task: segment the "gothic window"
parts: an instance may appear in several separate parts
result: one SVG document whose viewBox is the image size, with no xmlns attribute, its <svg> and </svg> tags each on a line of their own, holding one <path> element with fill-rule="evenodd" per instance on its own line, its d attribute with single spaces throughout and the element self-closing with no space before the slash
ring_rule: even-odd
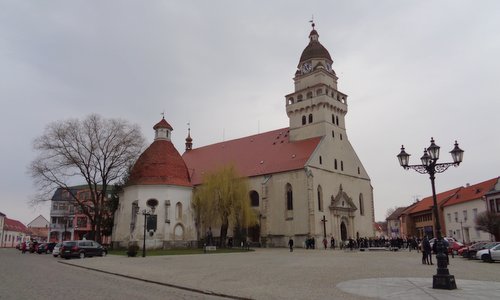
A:
<svg viewBox="0 0 500 300">
<path fill-rule="evenodd" d="M 259 195 L 255 190 L 251 190 L 249 195 L 250 197 L 250 203 L 252 207 L 258 207 L 259 205 Z"/>
<path fill-rule="evenodd" d="M 133 202 L 132 205 L 131 210 L 132 208 L 131 215 L 131 229 L 133 230 L 135 227 L 137 219 L 137 214 L 139 209 L 138 202 L 137 200 Z"/>
<path fill-rule="evenodd" d="M 321 166 L 322 162 L 322 158 L 323 157 L 319 156 L 319 163 Z"/>
<path fill-rule="evenodd" d="M 178 220 L 182 220 L 182 203 L 178 202 L 177 201 L 176 208 L 176 219 Z"/>
<path fill-rule="evenodd" d="M 307 121 L 307 120 L 306 116 L 302 116 L 302 125 L 305 125 Z"/>
<path fill-rule="evenodd" d="M 170 200 L 165 200 L 165 213 L 164 218 L 165 216 L 165 221 L 166 223 L 170 223 L 169 214 L 170 204 Z"/>
<path fill-rule="evenodd" d="M 313 93 L 312 92 L 308 92 L 306 96 L 308 100 L 309 99 L 313 97 Z"/>
<path fill-rule="evenodd" d="M 286 202 L 287 210 L 293 210 L 293 193 L 291 184 L 287 183 L 286 186 Z"/>
<path fill-rule="evenodd" d="M 336 171 L 338 167 L 337 164 L 337 159 L 334 159 L 334 168 Z"/>
<path fill-rule="evenodd" d="M 308 118 L 308 122 L 311 123 L 313 122 L 313 115 L 311 114 L 309 114 Z"/>
<path fill-rule="evenodd" d="M 362 215 L 363 217 L 364 213 L 364 202 L 362 193 L 360 193 L 359 198 L 359 203 L 360 215 Z"/>
<path fill-rule="evenodd" d="M 319 184 L 318 186 L 317 191 L 318 208 L 319 211 L 323 211 L 323 201 L 322 188 Z"/>
</svg>

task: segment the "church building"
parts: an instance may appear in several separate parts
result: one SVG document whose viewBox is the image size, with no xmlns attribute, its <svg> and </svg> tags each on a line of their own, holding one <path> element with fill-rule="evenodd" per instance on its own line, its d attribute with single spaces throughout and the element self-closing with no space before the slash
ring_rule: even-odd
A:
<svg viewBox="0 0 500 300">
<path fill-rule="evenodd" d="M 157 229 L 147 236 L 147 247 L 169 247 L 173 245 L 186 245 L 204 237 L 205 228 L 197 228 L 191 202 L 194 187 L 202 184 L 203 174 L 226 165 L 233 164 L 239 174 L 248 178 L 250 188 L 249 201 L 258 218 L 258 225 L 248 230 L 250 241 L 269 247 L 284 247 L 291 237 L 299 247 L 309 238 L 315 238 L 318 244 L 325 236 L 329 239 L 332 235 L 337 241 L 360 237 L 374 237 L 374 211 L 373 190 L 370 179 L 348 138 L 345 119 L 348 110 L 347 95 L 339 91 L 337 85 L 338 78 L 332 66 L 333 61 L 328 51 L 319 41 L 319 36 L 313 25 L 308 44 L 301 54 L 294 78 L 294 91 L 285 96 L 284 104 L 289 121 L 288 127 L 197 148 L 193 148 L 193 140 L 189 131 L 184 154 L 180 155 L 171 142 L 172 126 L 164 119 L 154 126 L 155 140 L 140 157 L 132 169 L 129 180 L 120 199 L 120 204 L 116 214 L 113 241 L 123 246 L 132 241 L 142 241 L 145 216 L 140 211 L 153 209 L 157 219 Z"/>
</svg>

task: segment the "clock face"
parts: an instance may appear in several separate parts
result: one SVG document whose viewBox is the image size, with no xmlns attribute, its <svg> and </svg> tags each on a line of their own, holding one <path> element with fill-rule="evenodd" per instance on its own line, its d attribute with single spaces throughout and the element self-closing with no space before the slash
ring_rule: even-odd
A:
<svg viewBox="0 0 500 300">
<path fill-rule="evenodd" d="M 303 72 L 305 73 L 309 73 L 312 69 L 312 65 L 309 63 L 304 63 L 302 69 L 303 67 Z"/>
</svg>

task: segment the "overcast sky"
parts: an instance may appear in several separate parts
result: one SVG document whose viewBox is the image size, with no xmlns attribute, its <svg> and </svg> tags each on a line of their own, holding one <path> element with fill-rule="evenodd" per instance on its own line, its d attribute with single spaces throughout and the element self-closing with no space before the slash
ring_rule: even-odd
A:
<svg viewBox="0 0 500 300">
<path fill-rule="evenodd" d="M 412 163 L 417 163 L 432 135 L 442 150 L 442 162 L 451 161 L 450 152 L 456 139 L 465 151 L 463 164 L 436 176 L 437 192 L 472 183 L 477 183 L 500 175 L 500 127 L 497 122 L 500 111 L 500 2 L 496 1 L 244 1 L 36 1 L 0 0 L 0 97 L 2 114 L 0 120 L 0 211 L 26 224 L 41 214 L 49 220 L 49 206 L 30 207 L 28 201 L 37 192 L 26 169 L 35 156 L 31 143 L 51 121 L 69 118 L 82 118 L 94 112 L 109 118 L 121 118 L 140 125 L 149 145 L 153 138 L 152 126 L 160 120 L 162 111 L 173 128 L 173 142 L 182 154 L 189 121 L 195 147 L 289 126 L 283 96 L 294 91 L 293 78 L 302 50 L 307 46 L 312 14 L 322 43 L 330 51 L 339 80 L 339 90 L 349 95 L 346 122 L 348 136 L 371 178 L 374 194 L 376 221 L 383 220 L 389 208 L 410 205 L 415 199 L 431 195 L 429 176 L 401 169 L 396 158 L 402 143 L 412 155 Z"/>
</svg>

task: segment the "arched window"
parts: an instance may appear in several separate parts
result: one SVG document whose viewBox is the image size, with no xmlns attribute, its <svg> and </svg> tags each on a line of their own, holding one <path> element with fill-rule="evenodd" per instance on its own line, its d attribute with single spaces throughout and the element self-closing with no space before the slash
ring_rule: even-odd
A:
<svg viewBox="0 0 500 300">
<path fill-rule="evenodd" d="M 323 201 L 322 188 L 319 184 L 318 186 L 317 191 L 318 208 L 319 211 L 323 211 Z"/>
<path fill-rule="evenodd" d="M 302 125 L 305 125 L 307 121 L 307 120 L 306 116 L 302 116 Z"/>
<path fill-rule="evenodd" d="M 137 220 L 137 215 L 139 211 L 138 200 L 137 200 L 132 203 L 131 212 L 131 221 L 130 225 L 131 231 L 134 230 Z"/>
<path fill-rule="evenodd" d="M 249 194 L 250 198 L 250 203 L 252 207 L 258 207 L 259 205 L 259 195 L 255 190 L 251 190 Z"/>
<path fill-rule="evenodd" d="M 308 100 L 309 99 L 313 97 L 313 93 L 311 92 L 312 91 L 308 92 L 306 96 Z"/>
<path fill-rule="evenodd" d="M 182 220 L 182 203 L 178 202 L 177 201 L 176 208 L 176 219 L 178 220 Z"/>
<path fill-rule="evenodd" d="M 334 168 L 336 171 L 338 167 L 337 164 L 337 159 L 334 159 Z"/>
<path fill-rule="evenodd" d="M 308 122 L 311 123 L 313 122 L 313 115 L 311 114 L 309 114 L 308 118 Z"/>
<path fill-rule="evenodd" d="M 289 100 L 289 104 L 293 104 L 294 103 L 294 99 L 295 98 L 291 97 L 287 100 Z"/>
<path fill-rule="evenodd" d="M 360 193 L 359 198 L 359 203 L 360 215 L 362 215 L 363 216 L 365 212 L 364 211 L 364 204 L 363 197 L 362 193 Z"/>
<path fill-rule="evenodd" d="M 286 202 L 287 210 L 293 210 L 293 193 L 291 184 L 287 183 L 286 186 Z"/>
</svg>

